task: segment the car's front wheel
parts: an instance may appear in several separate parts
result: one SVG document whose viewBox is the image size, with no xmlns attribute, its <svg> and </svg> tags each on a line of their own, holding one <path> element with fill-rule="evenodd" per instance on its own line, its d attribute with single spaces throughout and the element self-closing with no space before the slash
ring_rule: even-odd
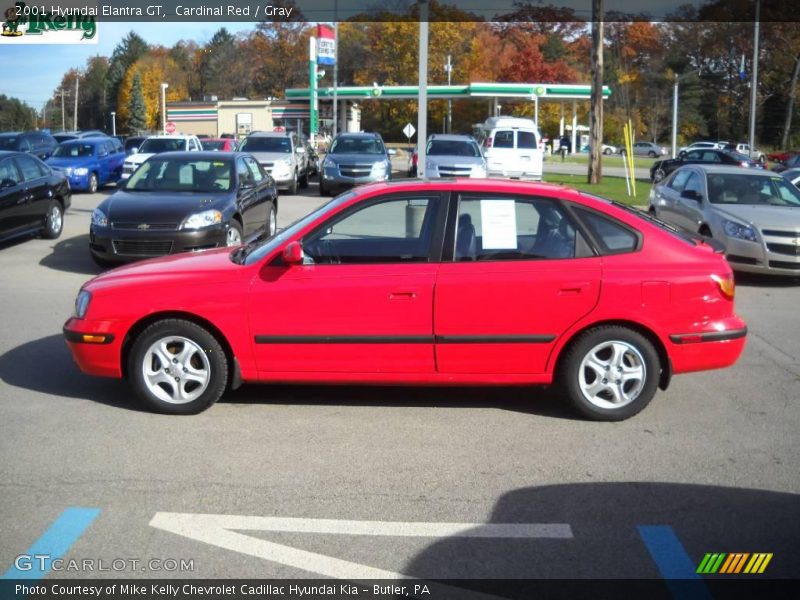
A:
<svg viewBox="0 0 800 600">
<path fill-rule="evenodd" d="M 47 239 L 56 239 L 61 235 L 63 228 L 63 208 L 59 201 L 55 200 L 52 200 L 45 215 L 44 226 L 42 236 Z"/>
<path fill-rule="evenodd" d="M 242 245 L 243 233 L 242 227 L 236 220 L 231 220 L 229 224 L 228 230 L 226 234 L 226 245 L 230 247 Z"/>
<path fill-rule="evenodd" d="M 199 413 L 209 407 L 221 397 L 227 387 L 228 373 L 228 360 L 218 340 L 204 328 L 192 322 L 180 319 L 166 319 L 155 323 L 146 328 L 136 339 L 129 354 L 128 375 L 138 397 L 150 408 L 160 413 L 182 415 Z"/>
<path fill-rule="evenodd" d="M 603 150 L 603 154 L 606 155 L 610 155 L 613 153 L 611 148 L 606 148 Z"/>
<path fill-rule="evenodd" d="M 98 179 L 96 173 L 91 173 L 89 177 L 88 188 L 89 193 L 93 194 L 97 192 L 98 188 Z"/>
<path fill-rule="evenodd" d="M 277 211 L 275 205 L 271 202 L 269 206 L 268 213 L 266 228 L 266 232 L 269 237 L 273 236 L 277 231 Z"/>
<path fill-rule="evenodd" d="M 648 154 L 649 157 L 654 158 L 658 155 L 657 154 L 655 151 L 649 151 Z"/>
<path fill-rule="evenodd" d="M 298 190 L 298 176 L 296 170 L 293 176 L 293 179 L 288 188 L 288 193 L 291 195 L 296 195 Z"/>
<path fill-rule="evenodd" d="M 660 362 L 658 354 L 652 343 L 638 332 L 619 326 L 599 326 L 585 332 L 573 342 L 567 351 L 561 366 L 560 381 L 574 407 L 585 417 L 599 421 L 618 421 L 626 419 L 640 412 L 652 399 L 657 389 L 660 376 Z"/>
</svg>

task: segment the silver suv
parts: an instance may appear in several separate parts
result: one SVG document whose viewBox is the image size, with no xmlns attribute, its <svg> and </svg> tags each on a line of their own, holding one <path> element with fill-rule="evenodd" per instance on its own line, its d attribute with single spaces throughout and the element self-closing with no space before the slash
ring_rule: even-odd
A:
<svg viewBox="0 0 800 600">
<path fill-rule="evenodd" d="M 430 178 L 447 177 L 466 177 L 485 178 L 487 174 L 486 161 L 475 139 L 470 136 L 462 135 L 436 134 L 429 136 L 426 149 L 427 158 L 426 162 L 425 175 Z"/>
<path fill-rule="evenodd" d="M 321 166 L 319 187 L 320 195 L 324 196 L 338 189 L 348 188 L 360 184 L 391 180 L 391 164 L 390 157 L 397 152 L 393 149 L 387 150 L 380 135 L 376 133 L 342 133 L 335 137 Z"/>
<path fill-rule="evenodd" d="M 238 151 L 250 153 L 274 179 L 278 188 L 287 190 L 289 194 L 293 195 L 297 193 L 298 187 L 304 188 L 308 186 L 308 163 L 304 156 L 306 150 L 298 141 L 296 134 L 292 132 L 253 132 L 246 137 L 238 147 Z"/>
</svg>

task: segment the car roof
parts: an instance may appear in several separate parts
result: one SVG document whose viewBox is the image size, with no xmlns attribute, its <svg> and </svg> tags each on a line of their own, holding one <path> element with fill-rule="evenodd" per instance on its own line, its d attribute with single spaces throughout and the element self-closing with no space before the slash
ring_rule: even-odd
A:
<svg viewBox="0 0 800 600">
<path fill-rule="evenodd" d="M 104 143 L 111 138 L 106 137 L 94 136 L 89 136 L 89 137 L 70 139 L 72 140 L 66 140 L 59 145 L 90 144 L 96 145 L 100 143 Z"/>
<path fill-rule="evenodd" d="M 24 133 L 22 132 L 0 132 L 0 137 L 9 137 L 21 135 Z"/>
<path fill-rule="evenodd" d="M 434 140 L 451 141 L 463 141 L 470 142 L 475 141 L 473 137 L 468 135 L 456 134 L 432 134 L 428 137 L 428 141 Z"/>
<path fill-rule="evenodd" d="M 382 137 L 377 133 L 373 132 L 346 132 L 337 134 L 337 138 L 341 137 L 358 138 L 378 138 Z"/>
<path fill-rule="evenodd" d="M 290 136 L 295 132 L 283 131 L 285 132 L 265 131 L 255 131 L 250 133 L 247 137 L 285 137 Z M 220 138 L 223 139 L 233 139 L 231 138 Z"/>
<path fill-rule="evenodd" d="M 175 134 L 171 135 L 155 135 L 147 136 L 146 139 L 177 139 L 182 140 L 197 137 L 191 134 Z"/>
<path fill-rule="evenodd" d="M 161 160 L 168 158 L 186 158 L 196 160 L 214 160 L 218 161 L 224 159 L 232 159 L 241 156 L 252 156 L 246 152 L 230 152 L 208 151 L 169 151 L 160 153 L 152 157 Z"/>
<path fill-rule="evenodd" d="M 0 159 L 3 159 L 12 156 L 33 156 L 30 154 L 16 151 L 12 151 L 0 150 Z"/>
<path fill-rule="evenodd" d="M 744 168 L 739 166 L 731 165 L 703 164 L 694 164 L 681 167 L 683 169 L 693 168 L 702 170 L 707 174 L 730 174 L 752 176 L 771 176 L 776 177 L 780 175 L 770 171 L 766 171 L 762 169 Z"/>
</svg>

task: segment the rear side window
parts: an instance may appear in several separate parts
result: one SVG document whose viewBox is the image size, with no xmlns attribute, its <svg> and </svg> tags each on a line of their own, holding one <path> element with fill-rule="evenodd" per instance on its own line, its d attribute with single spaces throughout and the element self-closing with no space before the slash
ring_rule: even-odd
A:
<svg viewBox="0 0 800 600">
<path fill-rule="evenodd" d="M 501 130 L 495 132 L 493 147 L 496 148 L 514 148 L 514 132 L 511 130 Z"/>
<path fill-rule="evenodd" d="M 16 159 L 22 171 L 23 176 L 26 181 L 37 179 L 48 174 L 44 166 L 30 156 L 20 156 Z"/>
<path fill-rule="evenodd" d="M 683 190 L 691 172 L 687 170 L 679 170 L 675 174 L 671 180 L 668 184 L 668 187 L 680 193 Z"/>
<path fill-rule="evenodd" d="M 536 136 L 533 132 L 525 131 L 517 131 L 517 147 L 525 149 L 537 149 L 538 147 Z"/>
<path fill-rule="evenodd" d="M 604 255 L 631 252 L 638 248 L 639 237 L 628 227 L 616 220 L 593 211 L 576 207 L 575 210 Z"/>
</svg>

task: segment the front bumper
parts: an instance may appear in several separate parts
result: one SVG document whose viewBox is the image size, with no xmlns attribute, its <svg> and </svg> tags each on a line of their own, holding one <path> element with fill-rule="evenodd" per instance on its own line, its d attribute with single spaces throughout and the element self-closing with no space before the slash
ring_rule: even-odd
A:
<svg viewBox="0 0 800 600">
<path fill-rule="evenodd" d="M 724 239 L 727 260 L 734 270 L 740 272 L 756 273 L 785 276 L 800 277 L 800 232 L 765 230 L 760 230 L 760 241 L 752 242 L 729 237 Z"/>
<path fill-rule="evenodd" d="M 228 224 L 222 224 L 199 230 L 155 230 L 119 229 L 91 226 L 89 243 L 91 254 L 102 260 L 121 263 L 185 252 L 196 251 L 226 246 L 227 240 Z"/>
<path fill-rule="evenodd" d="M 340 174 L 337 168 L 324 168 L 320 176 L 324 187 L 329 190 L 344 189 L 355 187 L 355 186 L 392 180 L 389 171 L 382 175 L 376 176 L 370 175 L 359 177 L 350 177 Z"/>
<path fill-rule="evenodd" d="M 66 343 L 77 365 L 82 372 L 91 375 L 118 378 L 122 377 L 121 360 L 121 350 L 124 337 L 120 323 L 112 321 L 95 321 L 80 319 L 73 317 L 64 324 L 63 331 Z M 86 339 L 96 341 L 82 341 Z"/>
</svg>

